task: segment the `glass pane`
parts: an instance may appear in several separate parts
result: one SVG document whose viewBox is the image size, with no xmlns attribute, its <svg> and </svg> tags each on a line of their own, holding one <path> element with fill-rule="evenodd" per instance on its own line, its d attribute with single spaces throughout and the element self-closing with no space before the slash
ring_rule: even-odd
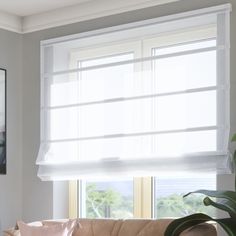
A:
<svg viewBox="0 0 236 236">
<path fill-rule="evenodd" d="M 156 103 L 157 109 L 154 114 L 156 119 L 158 130 L 169 130 L 182 129 L 195 127 L 216 126 L 216 106 L 217 100 L 216 91 L 206 91 L 204 92 L 199 92 L 186 94 L 167 96 L 160 97 Z"/>
<path fill-rule="evenodd" d="M 159 135 L 157 141 L 157 145 L 158 155 L 163 156 L 176 156 L 181 155 L 187 153 L 201 152 L 210 151 L 217 151 L 216 142 L 216 137 L 217 131 L 215 130 L 208 130 L 210 131 L 188 132 L 177 133 L 171 134 L 167 134 Z"/>
<path fill-rule="evenodd" d="M 51 78 L 45 79 L 45 92 L 49 88 L 45 105 L 48 106 L 55 106 L 94 102 L 120 98 L 128 98 L 136 96 L 140 96 L 180 91 L 190 89 L 202 88 L 212 86 L 216 86 L 216 51 L 207 52 L 171 57 L 161 59 L 151 60 L 144 63 L 139 62 L 122 65 L 110 66 L 106 66 L 103 68 L 91 69 L 76 73 L 71 73 L 63 75 L 56 75 Z M 106 58 L 90 60 L 85 62 L 79 62 L 79 65 L 82 69 L 82 65 L 91 66 L 114 62 L 118 57 L 120 61 L 133 59 L 133 53 Z M 153 54 L 156 55 L 156 49 Z"/>
<path fill-rule="evenodd" d="M 153 63 L 153 72 L 157 80 L 156 85 L 157 91 L 160 93 L 179 91 L 189 89 L 201 88 L 211 86 L 216 86 L 216 51 L 208 51 L 210 52 L 205 52 L 179 56 L 170 57 L 156 60 Z M 158 51 L 154 51 L 154 55 L 158 54 Z"/>
<path fill-rule="evenodd" d="M 87 102 L 98 101 L 106 99 L 110 99 L 118 97 L 124 97 L 132 86 L 134 81 L 134 69 L 135 65 L 133 64 L 129 64 L 117 66 L 111 66 L 103 68 L 97 69 L 93 69 L 76 73 L 71 73 L 64 75 L 59 75 L 55 76 L 47 81 L 47 86 L 50 86 L 49 106 L 55 106 Z M 78 67 L 80 68 L 99 65 L 108 63 L 112 63 L 127 60 L 133 59 L 133 52 L 128 54 L 120 55 L 101 58 L 78 62 Z"/>
<path fill-rule="evenodd" d="M 82 217 L 91 218 L 133 218 L 133 179 L 125 179 L 127 180 L 118 181 L 114 180 L 108 181 L 98 181 L 94 180 L 88 181 L 82 181 L 82 194 L 81 198 L 82 202 L 81 206 L 82 208 Z"/>
<path fill-rule="evenodd" d="M 121 134 L 160 131 L 182 129 L 188 128 L 212 126 L 216 125 L 216 91 L 207 91 L 197 93 L 185 94 L 135 100 L 117 102 L 76 107 L 72 107 L 60 109 L 54 109 L 48 112 L 48 117 L 50 117 L 51 140 L 85 137 L 90 137 L 117 134 Z"/>
<path fill-rule="evenodd" d="M 210 40 L 206 40 L 197 42 L 192 42 L 183 44 L 167 46 L 168 47 L 155 48 L 155 55 L 160 55 L 171 54 L 181 52 L 185 52 L 185 51 L 201 49 L 211 47 L 215 47 L 216 45 L 216 40 L 214 39 Z"/>
<path fill-rule="evenodd" d="M 125 159 L 149 157 L 154 157 L 161 156 L 159 157 L 171 156 L 175 157 L 187 153 L 210 151 L 216 151 L 216 130 L 212 130 L 208 131 L 186 132 L 170 134 L 148 135 L 132 137 L 104 138 L 103 137 L 80 141 L 71 141 L 51 143 L 48 148 L 48 161 L 58 161 L 65 159 L 65 155 L 67 161 L 74 160 L 88 161 L 91 160 L 105 158 L 121 158 Z M 57 160 L 51 160 L 53 156 Z"/>
<path fill-rule="evenodd" d="M 59 75 L 58 75 L 51 78 L 45 79 L 45 92 L 47 92 L 45 100 L 45 106 L 54 106 L 67 105 L 75 103 L 77 103 L 79 94 L 79 85 L 78 81 L 76 77 L 76 73 L 71 74 Z"/>
<path fill-rule="evenodd" d="M 79 67 L 81 67 L 81 68 L 93 66 L 106 64 L 120 62 L 134 59 L 133 53 L 122 53 L 124 54 L 109 55 L 111 56 L 97 57 L 96 59 L 96 57 L 86 60 L 78 61 Z"/>
<path fill-rule="evenodd" d="M 207 208 L 202 202 L 204 196 L 200 194 L 194 194 L 187 197 L 183 199 L 183 195 L 191 191 L 194 191 L 200 189 L 216 190 L 216 175 L 202 175 L 200 176 L 191 176 L 159 177 L 155 177 L 155 207 L 154 205 L 155 213 L 155 217 L 158 218 L 181 217 L 191 214 L 196 213 L 205 213 L 215 217 L 216 213 L 215 208 L 208 206 Z"/>
</svg>

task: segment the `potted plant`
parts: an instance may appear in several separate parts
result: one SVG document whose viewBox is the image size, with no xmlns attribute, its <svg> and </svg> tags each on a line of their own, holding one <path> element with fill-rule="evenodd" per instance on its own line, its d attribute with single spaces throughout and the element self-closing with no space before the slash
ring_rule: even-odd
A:
<svg viewBox="0 0 236 236">
<path fill-rule="evenodd" d="M 202 223 L 209 221 L 214 221 L 218 223 L 224 230 L 229 236 L 236 236 L 236 191 L 216 191 L 202 190 L 196 190 L 198 191 L 191 192 L 185 195 L 184 198 L 191 194 L 198 193 L 202 194 L 206 196 L 203 200 L 204 206 L 212 206 L 216 208 L 224 211 L 228 213 L 229 217 L 225 218 L 215 219 L 205 214 L 201 213 L 197 213 L 181 218 L 175 220 L 170 223 L 167 228 L 165 232 L 165 236 L 179 236 L 181 232 L 189 228 Z M 235 169 L 236 159 L 236 150 L 233 156 L 234 169 Z M 232 139 L 232 142 L 236 142 L 236 135 L 235 133 Z M 212 198 L 220 199 L 218 201 L 212 200 Z M 236 175 L 235 177 L 235 190 L 236 190 Z"/>
</svg>

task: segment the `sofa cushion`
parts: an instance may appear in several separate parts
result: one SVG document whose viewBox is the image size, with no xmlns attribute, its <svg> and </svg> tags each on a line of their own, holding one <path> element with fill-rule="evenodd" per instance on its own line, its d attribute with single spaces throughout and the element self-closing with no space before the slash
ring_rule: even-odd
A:
<svg viewBox="0 0 236 236">
<path fill-rule="evenodd" d="M 20 231 L 16 229 L 14 227 L 3 231 L 3 236 L 20 236 Z"/>
<path fill-rule="evenodd" d="M 100 236 L 98 235 L 107 236 L 117 236 L 123 222 L 123 220 L 105 219 L 80 219 L 79 221 L 81 226 L 77 231 L 76 235 L 74 236 Z"/>
<path fill-rule="evenodd" d="M 16 227 L 13 227 L 9 229 L 3 231 L 3 236 L 21 236 L 20 231 L 17 223 L 15 226 Z M 28 225 L 35 226 L 42 226 L 42 222 L 41 221 L 38 221 L 34 222 L 28 223 Z"/>
<path fill-rule="evenodd" d="M 76 223 L 74 227 L 73 233 L 72 236 L 74 236 L 78 233 L 77 232 L 79 229 L 81 227 L 78 219 L 59 219 L 57 220 L 43 220 L 42 223 L 44 226 L 51 226 L 63 223 L 65 223 L 71 220 L 75 221 Z"/>
<path fill-rule="evenodd" d="M 170 219 L 161 219 L 157 220 L 145 219 L 129 219 L 125 220 L 103 219 L 81 219 L 79 220 L 81 227 L 77 231 L 74 236 L 164 236 L 164 233 L 168 225 L 172 220 Z M 209 224 L 203 224 L 194 227 L 182 233 L 181 236 L 216 236 L 216 231 L 215 227 Z"/>
<path fill-rule="evenodd" d="M 159 220 L 141 219 L 113 220 L 111 219 L 95 219 L 97 220 L 89 219 L 80 219 L 81 228 L 77 232 L 76 236 L 132 236 L 160 236 L 164 235 L 165 230 L 167 226 L 171 221 L 170 219 Z"/>
<path fill-rule="evenodd" d="M 32 226 L 28 225 L 23 222 L 18 222 L 18 224 L 20 231 L 21 236 L 45 236 L 72 236 L 73 231 L 77 221 L 75 220 L 69 220 L 68 222 L 57 224 L 49 226 Z"/>
<path fill-rule="evenodd" d="M 40 222 L 40 225 L 45 225 L 43 226 L 49 228 L 64 224 L 68 224 L 68 222 L 75 222 L 74 227 L 74 231 L 72 236 L 163 236 L 167 226 L 173 220 L 169 219 L 160 219 L 156 220 L 146 219 L 129 219 L 125 220 L 105 219 L 85 219 L 71 220 L 65 219 L 67 220 L 49 220 Z M 183 232 L 180 236 L 216 236 L 216 230 L 214 226 L 210 224 L 201 224 Z M 20 232 L 15 229 L 11 229 L 13 230 L 5 233 L 4 236 L 20 236 Z M 33 233 L 32 236 L 37 236 L 37 234 Z M 65 235 L 60 233 L 60 236 L 64 236 Z M 44 236 L 48 235 L 43 233 Z M 55 235 L 54 233 L 49 235 Z M 21 235 L 22 236 L 26 235 Z"/>
<path fill-rule="evenodd" d="M 183 236 L 209 236 L 207 235 L 212 236 L 217 236 L 216 228 L 213 225 L 209 224 L 203 224 L 205 223 L 198 225 L 189 229 L 190 230 L 187 230 L 180 235 Z"/>
</svg>

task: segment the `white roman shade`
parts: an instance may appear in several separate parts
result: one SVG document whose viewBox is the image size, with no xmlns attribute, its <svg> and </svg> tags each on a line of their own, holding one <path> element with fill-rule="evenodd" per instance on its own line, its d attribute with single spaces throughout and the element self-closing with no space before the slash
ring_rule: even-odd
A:
<svg viewBox="0 0 236 236">
<path fill-rule="evenodd" d="M 94 176 L 128 175 L 132 176 L 149 175 L 183 172 L 207 172 L 224 173 L 229 171 L 230 161 L 228 152 L 229 118 L 229 16 L 231 6 L 227 4 L 210 8 L 99 30 L 41 42 L 41 141 L 37 161 L 39 167 L 38 176 L 43 180 L 75 179 Z"/>
</svg>

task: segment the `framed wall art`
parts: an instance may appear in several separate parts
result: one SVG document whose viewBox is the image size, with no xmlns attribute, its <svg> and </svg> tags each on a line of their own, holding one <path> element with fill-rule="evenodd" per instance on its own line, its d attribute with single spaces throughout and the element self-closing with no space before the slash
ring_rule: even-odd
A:
<svg viewBox="0 0 236 236">
<path fill-rule="evenodd" d="M 7 160 L 6 153 L 6 70 L 0 68 L 0 174 L 6 174 L 6 164 Z"/>
</svg>

